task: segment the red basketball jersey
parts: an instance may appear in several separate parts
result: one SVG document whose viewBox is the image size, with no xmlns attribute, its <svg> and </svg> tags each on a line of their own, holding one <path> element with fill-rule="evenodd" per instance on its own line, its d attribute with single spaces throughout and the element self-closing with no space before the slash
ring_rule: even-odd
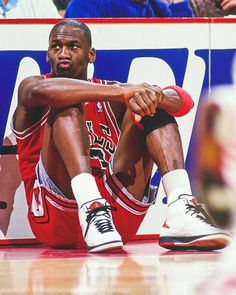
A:
<svg viewBox="0 0 236 295">
<path fill-rule="evenodd" d="M 27 201 L 28 205 L 31 206 L 32 195 L 33 187 L 36 177 L 36 173 L 35 169 L 40 157 L 40 153 L 42 148 L 43 137 L 44 127 L 47 120 L 48 115 L 48 111 L 38 122 L 29 128 L 22 132 L 19 132 L 14 129 L 14 126 L 12 126 L 12 130 L 16 137 L 19 166 L 21 172 L 21 176 L 24 183 Z"/>
</svg>

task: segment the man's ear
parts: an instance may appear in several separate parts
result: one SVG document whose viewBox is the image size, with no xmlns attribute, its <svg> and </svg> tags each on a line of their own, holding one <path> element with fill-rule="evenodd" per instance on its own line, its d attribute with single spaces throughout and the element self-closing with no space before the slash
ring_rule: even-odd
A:
<svg viewBox="0 0 236 295">
<path fill-rule="evenodd" d="M 46 58 L 46 62 L 49 63 L 49 58 L 48 53 L 47 51 Z"/>
<path fill-rule="evenodd" d="M 89 55 L 89 63 L 94 63 L 94 62 L 96 59 L 96 52 L 94 48 L 90 48 Z"/>
</svg>

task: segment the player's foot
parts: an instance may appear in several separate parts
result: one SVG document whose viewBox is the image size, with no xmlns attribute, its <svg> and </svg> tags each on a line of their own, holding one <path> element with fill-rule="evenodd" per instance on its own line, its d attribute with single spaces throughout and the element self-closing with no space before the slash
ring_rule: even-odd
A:
<svg viewBox="0 0 236 295">
<path fill-rule="evenodd" d="M 100 198 L 83 204 L 79 210 L 79 217 L 81 226 L 83 233 L 84 239 L 87 245 L 89 252 L 99 252 L 108 251 L 120 248 L 122 248 L 123 244 L 122 240 L 113 223 L 111 212 L 111 210 L 117 210 L 113 207 L 111 207 L 104 199 Z"/>
<path fill-rule="evenodd" d="M 221 249 L 229 245 L 232 236 L 227 231 L 217 228 L 213 225 L 210 217 L 198 202 L 194 196 L 190 195 L 180 195 L 179 197 L 168 205 L 167 218 L 161 230 L 159 243 L 162 247 L 173 250 L 199 250 L 201 251 Z"/>
<path fill-rule="evenodd" d="M 236 102 L 231 96 L 233 92 L 221 87 L 213 92 L 214 101 L 207 104 L 202 109 L 201 119 L 199 123 L 200 127 L 198 149 L 198 161 L 199 169 L 198 173 L 199 185 L 201 189 L 201 193 L 207 206 L 209 212 L 214 219 L 215 223 L 221 227 L 228 228 L 232 222 L 233 214 L 232 208 L 235 208 L 236 204 L 236 200 L 235 196 L 236 192 L 236 184 L 235 180 L 236 176 L 236 139 L 235 135 L 236 117 Z M 227 96 L 228 91 L 231 93 Z"/>
</svg>

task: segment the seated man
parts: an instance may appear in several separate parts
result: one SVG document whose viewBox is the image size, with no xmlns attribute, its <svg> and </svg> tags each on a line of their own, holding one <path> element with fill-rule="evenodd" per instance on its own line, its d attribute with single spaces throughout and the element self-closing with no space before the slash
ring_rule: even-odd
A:
<svg viewBox="0 0 236 295">
<path fill-rule="evenodd" d="M 187 92 L 176 86 L 170 86 L 165 89 L 147 84 L 133 85 L 95 79 L 87 80 L 87 63 L 94 63 L 96 55 L 91 42 L 91 34 L 89 28 L 84 24 L 72 19 L 65 19 L 54 26 L 50 32 L 47 58 L 51 66 L 51 73 L 40 76 L 35 76 L 24 79 L 19 86 L 18 105 L 14 114 L 12 129 L 17 139 L 20 171 L 24 182 L 29 210 L 28 217 L 33 232 L 40 241 L 51 247 L 73 247 L 86 246 L 90 252 L 106 251 L 120 248 L 134 237 L 149 208 L 155 201 L 155 194 L 150 193 L 149 186 L 153 164 L 157 165 L 163 178 L 163 183 L 168 199 L 168 215 L 161 234 L 160 245 L 172 249 L 219 249 L 227 246 L 231 238 L 228 233 L 215 227 L 206 220 L 205 212 L 201 210 L 192 194 L 188 177 L 184 164 L 183 154 L 179 131 L 174 116 L 184 116 L 193 106 L 193 101 Z"/>
</svg>

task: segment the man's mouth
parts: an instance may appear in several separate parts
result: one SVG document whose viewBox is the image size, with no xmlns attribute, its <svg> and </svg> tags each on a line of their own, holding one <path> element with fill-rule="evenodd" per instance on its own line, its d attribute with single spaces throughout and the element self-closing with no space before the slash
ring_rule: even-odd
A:
<svg viewBox="0 0 236 295">
<path fill-rule="evenodd" d="M 71 64 L 69 61 L 60 61 L 58 64 L 58 68 L 61 69 L 67 70 L 67 69 L 71 68 L 72 65 Z"/>
</svg>

